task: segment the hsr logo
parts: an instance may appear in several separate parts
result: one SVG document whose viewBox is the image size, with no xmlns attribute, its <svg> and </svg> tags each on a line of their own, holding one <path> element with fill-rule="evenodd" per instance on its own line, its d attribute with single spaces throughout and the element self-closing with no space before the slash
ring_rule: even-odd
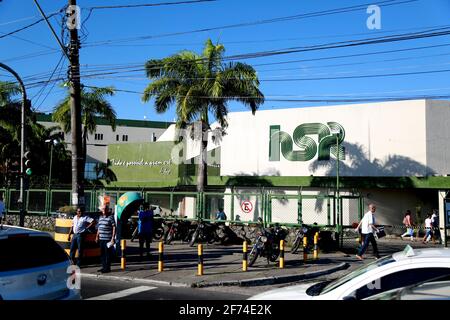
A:
<svg viewBox="0 0 450 320">
<path fill-rule="evenodd" d="M 345 148 L 341 145 L 345 137 L 345 130 L 338 122 L 327 122 L 327 125 L 320 123 L 307 123 L 299 125 L 294 131 L 292 137 L 287 133 L 281 130 L 280 125 L 270 125 L 269 161 L 280 161 L 280 152 L 286 160 L 293 161 L 307 161 L 312 160 L 318 153 L 318 160 L 330 160 L 330 153 L 337 157 L 337 141 L 339 145 L 339 160 L 345 160 Z M 301 150 L 294 150 L 293 143 Z M 331 133 L 332 130 L 340 133 Z M 317 140 L 312 138 L 317 135 Z M 338 142 L 336 136 L 338 134 Z"/>
</svg>

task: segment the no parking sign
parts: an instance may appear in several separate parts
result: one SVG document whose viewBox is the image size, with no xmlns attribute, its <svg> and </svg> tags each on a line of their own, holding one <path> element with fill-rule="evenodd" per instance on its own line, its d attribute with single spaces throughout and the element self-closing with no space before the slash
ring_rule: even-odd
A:
<svg viewBox="0 0 450 320">
<path fill-rule="evenodd" d="M 253 206 L 252 202 L 251 202 L 247 200 L 241 203 L 241 209 L 244 213 L 248 213 L 252 212 L 253 208 Z"/>
</svg>

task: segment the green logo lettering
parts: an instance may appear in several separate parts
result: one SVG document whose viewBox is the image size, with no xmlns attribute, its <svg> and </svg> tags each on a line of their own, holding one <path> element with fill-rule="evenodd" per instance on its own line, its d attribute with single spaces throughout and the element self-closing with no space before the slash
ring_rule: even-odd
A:
<svg viewBox="0 0 450 320">
<path fill-rule="evenodd" d="M 337 157 L 337 141 L 336 137 L 337 133 L 331 134 L 331 131 L 338 131 L 339 155 L 340 160 L 345 160 L 345 148 L 341 145 L 345 137 L 345 130 L 341 125 L 335 122 L 327 122 L 327 125 L 319 123 L 308 123 L 299 125 L 294 131 L 292 138 L 288 133 L 281 131 L 280 125 L 270 125 L 269 161 L 280 161 L 280 151 L 284 158 L 290 161 L 307 161 L 312 160 L 318 153 L 318 160 L 330 160 L 330 154 Z M 315 140 L 310 136 L 318 136 L 318 147 Z M 295 144 L 300 150 L 294 150 L 293 146 Z"/>
</svg>

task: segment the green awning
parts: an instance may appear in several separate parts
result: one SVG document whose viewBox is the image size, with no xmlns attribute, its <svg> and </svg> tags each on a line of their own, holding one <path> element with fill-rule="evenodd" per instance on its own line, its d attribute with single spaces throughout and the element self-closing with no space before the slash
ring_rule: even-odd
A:
<svg viewBox="0 0 450 320">
<path fill-rule="evenodd" d="M 128 208 L 133 207 L 134 211 L 136 209 L 138 205 L 142 203 L 144 199 L 142 197 L 141 193 L 135 192 L 127 192 L 121 196 L 118 200 L 117 205 L 117 215 L 118 219 L 121 219 L 122 213 Z"/>
</svg>

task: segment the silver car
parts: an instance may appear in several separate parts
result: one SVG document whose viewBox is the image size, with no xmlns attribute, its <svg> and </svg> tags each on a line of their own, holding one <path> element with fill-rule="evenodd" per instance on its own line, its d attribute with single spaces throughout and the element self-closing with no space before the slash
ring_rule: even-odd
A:
<svg viewBox="0 0 450 320">
<path fill-rule="evenodd" d="M 0 231 L 0 300 L 29 300 L 80 299 L 79 273 L 71 263 L 70 259 L 63 249 L 58 245 L 48 233 L 24 228 L 9 226 L 4 226 Z"/>
</svg>

